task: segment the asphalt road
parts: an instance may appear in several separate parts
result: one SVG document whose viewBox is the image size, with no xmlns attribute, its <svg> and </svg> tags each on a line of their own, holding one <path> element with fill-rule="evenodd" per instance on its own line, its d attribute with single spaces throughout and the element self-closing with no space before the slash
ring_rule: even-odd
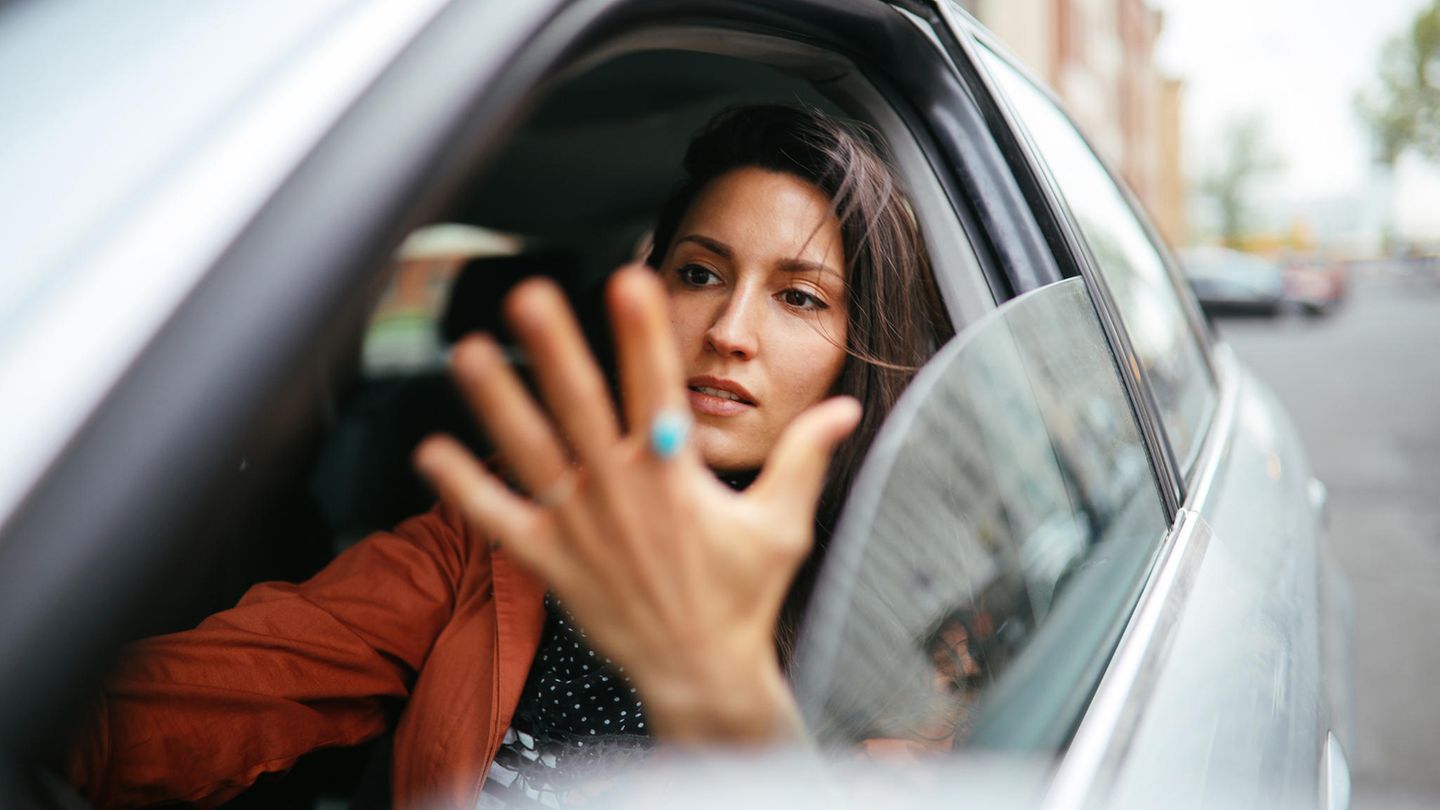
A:
<svg viewBox="0 0 1440 810">
<path fill-rule="evenodd" d="M 1328 318 L 1222 319 L 1218 327 L 1235 350 L 1284 399 L 1305 437 L 1314 469 L 1331 493 L 1333 550 L 1351 584 L 1354 607 L 1356 750 L 1349 752 L 1357 807 L 1440 807 L 1440 279 L 1420 279 L 1382 271 L 1357 276 L 1347 305 Z"/>
</svg>

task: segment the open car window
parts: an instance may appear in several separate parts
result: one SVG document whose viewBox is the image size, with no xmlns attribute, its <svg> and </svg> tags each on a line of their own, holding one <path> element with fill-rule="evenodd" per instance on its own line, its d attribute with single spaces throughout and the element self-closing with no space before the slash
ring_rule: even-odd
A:
<svg viewBox="0 0 1440 810">
<path fill-rule="evenodd" d="M 1168 525 L 1129 402 L 1083 280 L 1070 279 L 1019 297 L 951 341 L 921 371 L 873 444 L 828 552 L 797 652 L 796 683 L 808 720 L 821 740 L 841 745 L 884 738 L 945 749 L 962 744 L 1049 750 L 1064 745 L 1083 711 L 1138 594 L 1143 574 Z"/>
</svg>

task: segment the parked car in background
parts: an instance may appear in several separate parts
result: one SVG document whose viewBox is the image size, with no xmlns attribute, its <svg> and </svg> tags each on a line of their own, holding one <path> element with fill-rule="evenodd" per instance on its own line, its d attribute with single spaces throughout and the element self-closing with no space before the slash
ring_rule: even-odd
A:
<svg viewBox="0 0 1440 810">
<path fill-rule="evenodd" d="M 1327 315 L 1343 303 L 1349 293 L 1349 272 L 1343 263 L 1328 260 L 1320 256 L 1293 255 L 1284 260 L 1285 297 L 1308 315 Z"/>
<path fill-rule="evenodd" d="M 1200 246 L 1179 250 L 1179 257 L 1184 274 L 1202 308 L 1212 315 L 1277 315 L 1286 305 L 1290 282 L 1285 269 L 1277 262 L 1251 254 L 1216 246 Z"/>
<path fill-rule="evenodd" d="M 841 756 L 764 781 L 745 763 L 666 788 L 671 806 L 751 789 L 758 807 L 825 792 L 857 768 L 852 750 L 875 738 L 929 740 L 928 766 L 944 774 L 986 773 L 998 753 L 1034 763 L 986 787 L 878 775 L 883 806 L 921 805 L 938 783 L 985 807 L 1347 806 L 1350 735 L 1346 590 L 1324 552 L 1325 496 L 1285 409 L 1207 325 L 1180 268 L 1139 207 L 1048 91 L 951 0 L 526 0 L 255 0 L 128 3 L 10 3 L 1 10 L 0 251 L 0 643 L 0 808 L 84 808 L 48 764 L 124 642 L 139 635 L 188 627 L 262 578 L 303 578 L 357 539 L 429 503 L 407 460 L 418 437 L 442 428 L 482 446 L 441 366 L 445 350 L 468 329 L 494 329 L 498 296 L 528 273 L 554 276 L 586 317 L 609 270 L 631 257 L 676 180 L 686 138 L 719 110 L 738 103 L 806 103 L 872 126 L 909 190 L 954 335 L 922 370 L 874 444 L 840 519 L 798 642 L 793 682 L 816 740 Z M 384 797 L 384 743 L 350 757 L 312 756 L 279 785 L 289 806 L 343 807 Z M 1231 253 L 1199 253 L 1184 264 L 1204 307 L 1226 302 L 1273 310 L 1285 293 L 1278 267 Z M 404 238 L 440 222 L 485 230 L 487 248 L 395 253 Z M 385 320 L 365 337 L 383 295 Z"/>
</svg>

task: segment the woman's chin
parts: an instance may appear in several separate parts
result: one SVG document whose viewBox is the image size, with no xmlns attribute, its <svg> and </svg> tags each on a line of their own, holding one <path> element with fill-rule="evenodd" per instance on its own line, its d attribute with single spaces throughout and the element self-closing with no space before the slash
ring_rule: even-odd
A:
<svg viewBox="0 0 1440 810">
<path fill-rule="evenodd" d="M 762 466 L 766 454 L 756 450 L 751 442 L 742 441 L 728 431 L 701 423 L 696 426 L 695 441 L 701 456 L 707 466 L 718 472 L 737 472 L 755 470 Z"/>
</svg>

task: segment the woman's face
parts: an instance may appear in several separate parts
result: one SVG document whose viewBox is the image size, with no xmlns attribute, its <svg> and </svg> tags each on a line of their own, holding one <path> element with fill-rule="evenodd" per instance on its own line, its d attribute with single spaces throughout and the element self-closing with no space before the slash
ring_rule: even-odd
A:
<svg viewBox="0 0 1440 810">
<path fill-rule="evenodd" d="M 680 222 L 659 272 L 669 293 L 671 318 L 682 354 L 696 426 L 693 436 L 707 464 L 718 471 L 758 469 L 790 420 L 831 393 L 844 364 L 847 315 L 845 260 L 839 220 L 831 212 L 829 199 L 818 187 L 791 175 L 755 168 L 740 168 L 716 178 L 702 189 Z"/>
</svg>

